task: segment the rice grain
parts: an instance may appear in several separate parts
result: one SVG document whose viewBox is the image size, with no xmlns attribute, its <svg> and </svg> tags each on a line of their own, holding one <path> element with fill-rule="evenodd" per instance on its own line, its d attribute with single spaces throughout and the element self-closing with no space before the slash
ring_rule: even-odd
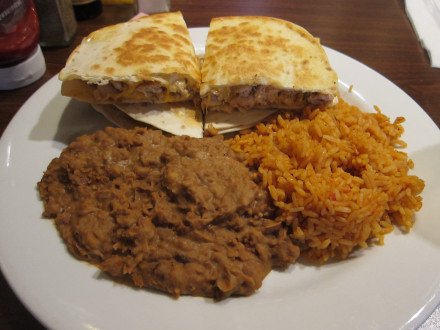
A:
<svg viewBox="0 0 440 330">
<path fill-rule="evenodd" d="M 306 108 L 300 117 L 288 112 L 273 118 L 264 124 L 260 124 L 252 131 L 229 140 L 231 148 L 246 155 L 245 163 L 257 173 L 263 186 L 269 191 L 275 205 L 281 211 L 276 221 L 289 223 L 292 227 L 291 236 L 302 248 L 302 253 L 313 260 L 324 262 L 331 258 L 345 258 L 355 249 L 368 247 L 370 243 L 384 244 L 384 235 L 393 232 L 395 225 L 407 233 L 413 225 L 415 212 L 422 208 L 422 199 L 420 195 L 424 188 L 424 181 L 408 172 L 415 166 L 408 155 L 398 149 L 407 146 L 400 138 L 404 130 L 402 124 L 405 118 L 399 117 L 393 122 L 375 106 L 376 113 L 365 113 L 341 99 L 338 105 L 325 109 Z"/>
</svg>

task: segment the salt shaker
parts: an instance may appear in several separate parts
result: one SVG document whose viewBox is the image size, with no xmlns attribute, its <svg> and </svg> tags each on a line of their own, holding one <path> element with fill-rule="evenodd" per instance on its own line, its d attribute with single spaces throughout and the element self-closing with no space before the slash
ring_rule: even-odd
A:
<svg viewBox="0 0 440 330">
<path fill-rule="evenodd" d="M 34 0 L 37 11 L 40 21 L 40 45 L 43 47 L 57 47 L 69 45 L 73 38 L 77 28 L 77 24 L 71 0 Z"/>
<path fill-rule="evenodd" d="M 137 8 L 138 12 L 141 12 L 149 14 L 159 13 L 164 12 L 169 12 L 170 10 L 170 0 L 134 0 L 137 1 Z"/>
</svg>

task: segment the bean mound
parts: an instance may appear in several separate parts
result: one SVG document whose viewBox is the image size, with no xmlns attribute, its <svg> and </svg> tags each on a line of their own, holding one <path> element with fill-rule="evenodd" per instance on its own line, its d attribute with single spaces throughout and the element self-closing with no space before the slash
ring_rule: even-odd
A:
<svg viewBox="0 0 440 330">
<path fill-rule="evenodd" d="M 185 294 L 222 299 L 231 295 L 250 295 L 260 287 L 265 276 L 274 268 L 285 268 L 296 260 L 300 251 L 289 237 L 289 229 L 275 219 L 275 210 L 267 193 L 254 181 L 248 168 L 240 162 L 239 155 L 231 151 L 221 136 L 199 139 L 178 136 L 168 137 L 159 131 L 137 128 L 130 130 L 119 128 L 107 128 L 94 134 L 81 136 L 50 163 L 38 186 L 45 210 L 43 216 L 55 219 L 56 227 L 71 253 L 79 259 L 89 261 L 114 278 L 138 286 L 166 291 L 176 297 Z"/>
</svg>

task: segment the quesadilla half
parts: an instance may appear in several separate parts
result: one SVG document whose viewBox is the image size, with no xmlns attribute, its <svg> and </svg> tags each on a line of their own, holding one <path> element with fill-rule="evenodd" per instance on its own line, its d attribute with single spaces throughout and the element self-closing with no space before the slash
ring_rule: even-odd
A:
<svg viewBox="0 0 440 330">
<path fill-rule="evenodd" d="M 132 128 L 138 126 L 150 125 L 174 135 L 185 135 L 198 138 L 205 136 L 205 130 L 209 127 L 213 127 L 217 134 L 224 134 L 237 131 L 255 126 L 259 122 L 274 112 L 267 109 L 250 110 L 246 112 L 234 112 L 227 115 L 221 112 L 209 112 L 202 119 L 202 111 L 191 102 L 172 102 L 174 103 L 158 104 L 132 103 L 121 104 L 92 104 L 93 108 L 102 114 L 110 121 L 119 127 L 128 128 Z"/>
<path fill-rule="evenodd" d="M 59 78 L 62 82 L 61 95 L 69 96 L 86 102 L 97 104 L 132 103 L 142 102 L 158 104 L 191 100 L 199 93 L 200 80 L 200 62 L 195 52 L 186 24 L 180 12 L 173 12 L 141 17 L 127 22 L 105 27 L 92 33 L 83 39 L 81 43 L 68 58 L 66 65 L 59 74 Z"/>
<path fill-rule="evenodd" d="M 202 67 L 202 80 L 200 92 L 202 110 L 213 111 L 231 112 L 236 110 L 243 111 L 258 108 L 291 109 L 299 109 L 308 104 L 328 106 L 337 102 L 338 88 L 338 78 L 336 72 L 331 67 L 326 54 L 319 41 L 303 28 L 290 22 L 274 18 L 255 16 L 238 16 L 234 17 L 221 17 L 212 19 L 206 44 L 204 61 Z"/>
</svg>

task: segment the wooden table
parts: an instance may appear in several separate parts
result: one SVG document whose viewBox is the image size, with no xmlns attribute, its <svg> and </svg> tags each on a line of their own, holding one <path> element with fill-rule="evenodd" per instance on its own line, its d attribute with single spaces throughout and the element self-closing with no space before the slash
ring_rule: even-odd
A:
<svg viewBox="0 0 440 330">
<path fill-rule="evenodd" d="M 440 69 L 431 68 L 426 53 L 420 45 L 405 12 L 403 0 L 371 0 L 367 1 L 349 0 L 317 0 L 313 1 L 287 0 L 171 0 L 171 11 L 181 10 L 189 27 L 208 26 L 212 17 L 228 15 L 265 15 L 289 20 L 304 27 L 315 36 L 319 36 L 322 44 L 346 54 L 356 59 L 382 74 L 396 84 L 408 94 L 426 111 L 436 124 L 440 127 Z M 0 91 L 0 133 L 1 135 L 12 118 L 26 100 L 43 84 L 59 72 L 71 52 L 84 36 L 100 27 L 129 19 L 133 14 L 132 8 L 125 6 L 105 6 L 101 16 L 92 20 L 79 22 L 76 35 L 70 47 L 47 49 L 43 50 L 48 70 L 41 79 L 29 86 L 13 91 Z M 16 297 L 2 276 L 0 282 L 0 329 L 43 329 L 41 325 L 26 309 Z"/>
</svg>

